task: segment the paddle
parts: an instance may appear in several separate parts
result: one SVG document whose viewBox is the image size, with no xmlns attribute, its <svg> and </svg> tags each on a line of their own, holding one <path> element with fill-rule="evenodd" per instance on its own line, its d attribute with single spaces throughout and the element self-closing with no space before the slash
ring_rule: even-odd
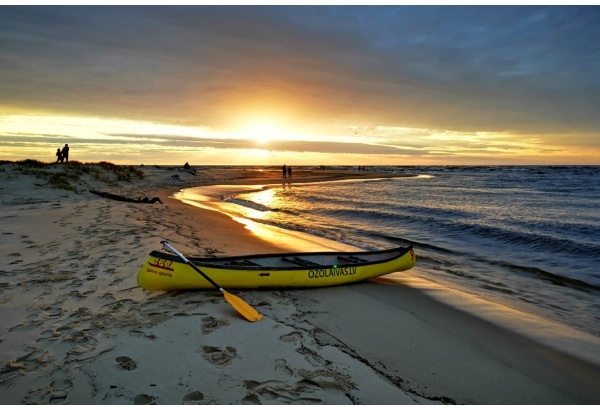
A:
<svg viewBox="0 0 600 410">
<path fill-rule="evenodd" d="M 190 266 L 210 283 L 222 292 L 227 302 L 243 316 L 249 321 L 254 322 L 262 319 L 262 315 L 240 298 L 227 292 L 204 273 L 188 259 L 174 248 L 166 241 L 161 241 L 162 244 L 179 257 L 183 261 Z"/>
</svg>

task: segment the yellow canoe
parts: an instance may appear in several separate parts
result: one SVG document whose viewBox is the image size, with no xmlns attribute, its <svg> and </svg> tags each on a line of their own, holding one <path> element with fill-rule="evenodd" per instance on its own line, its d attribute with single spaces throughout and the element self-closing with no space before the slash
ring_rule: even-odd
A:
<svg viewBox="0 0 600 410">
<path fill-rule="evenodd" d="M 209 258 L 188 257 L 190 261 L 206 275 L 223 288 L 240 289 L 299 287 L 316 287 L 340 285 L 361 281 L 391 273 L 410 269 L 415 265 L 416 259 L 414 250 L 412 246 L 375 251 L 286 253 Z M 176 255 L 154 250 L 138 272 L 137 281 L 142 288 L 159 291 L 214 288 L 214 286 Z"/>
</svg>

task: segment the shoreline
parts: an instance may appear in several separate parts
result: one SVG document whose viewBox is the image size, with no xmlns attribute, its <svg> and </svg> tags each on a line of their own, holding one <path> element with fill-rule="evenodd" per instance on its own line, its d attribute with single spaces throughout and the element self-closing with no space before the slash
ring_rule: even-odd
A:
<svg viewBox="0 0 600 410">
<path fill-rule="evenodd" d="M 447 288 L 418 274 L 419 269 L 418 264 L 408 272 L 395 273 L 372 279 L 368 281 L 393 286 L 407 286 L 416 289 L 441 303 L 461 311 L 478 319 L 483 320 L 540 344 L 600 366 L 600 339 L 594 335 L 572 328 L 567 325 L 529 313 L 495 302 L 489 301 L 456 289 Z M 246 230 L 250 231 L 257 240 L 265 243 L 260 245 L 261 253 L 293 251 L 327 251 L 331 250 L 350 251 L 360 249 L 353 246 L 301 232 L 287 230 L 234 217 L 217 205 L 206 205 L 201 203 L 221 202 L 220 198 L 224 192 L 228 193 L 233 192 L 238 193 L 246 190 L 265 189 L 277 186 L 277 183 L 268 185 L 214 185 L 198 187 L 203 191 L 201 197 L 190 199 L 180 193 L 193 188 L 186 188 L 175 193 L 168 198 L 193 207 L 193 211 L 212 212 L 225 216 L 239 224 Z M 287 246 L 281 246 L 282 238 Z M 564 342 L 569 338 L 568 345 Z"/>
<path fill-rule="evenodd" d="M 78 194 L 37 186 L 34 178 L 0 171 L 2 203 L 0 306 L 0 403 L 5 404 L 516 404 L 598 404 L 600 400 L 600 367 L 504 329 L 433 296 L 439 290 L 421 288 L 409 270 L 392 286 L 380 280 L 333 288 L 235 292 L 266 317 L 252 324 L 242 319 L 223 299 L 219 291 L 185 292 L 149 292 L 137 287 L 135 275 L 150 251 L 160 247 L 160 240 L 169 239 L 182 253 L 212 255 L 281 252 L 291 245 L 265 241 L 229 217 L 218 212 L 194 208 L 170 197 L 175 190 L 197 185 L 251 185 L 268 179 L 252 170 L 213 170 L 174 181 L 171 170 L 147 169 L 148 178 L 118 187 L 100 187 L 131 196 L 159 196 L 165 204 L 132 204 L 95 197 L 83 191 Z M 569 335 L 558 335 L 558 343 L 568 342 Z"/>
</svg>

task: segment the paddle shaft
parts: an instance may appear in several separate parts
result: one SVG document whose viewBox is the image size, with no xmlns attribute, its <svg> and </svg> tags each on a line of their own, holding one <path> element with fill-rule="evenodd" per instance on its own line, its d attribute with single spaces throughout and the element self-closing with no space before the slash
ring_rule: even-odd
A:
<svg viewBox="0 0 600 410">
<path fill-rule="evenodd" d="M 210 283 L 221 291 L 227 302 L 236 310 L 249 321 L 253 322 L 263 319 L 262 315 L 239 297 L 229 293 L 226 291 L 205 274 L 189 260 L 183 255 L 175 249 L 166 241 L 161 241 L 162 244 L 175 254 L 189 266 L 190 266 Z"/>
<path fill-rule="evenodd" d="M 195 265 L 183 255 L 174 248 L 166 241 L 161 241 L 161 243 L 180 258 L 187 264 L 191 267 L 198 273 L 202 276 L 210 283 L 215 287 L 221 291 L 224 289 L 220 286 L 204 273 Z"/>
</svg>

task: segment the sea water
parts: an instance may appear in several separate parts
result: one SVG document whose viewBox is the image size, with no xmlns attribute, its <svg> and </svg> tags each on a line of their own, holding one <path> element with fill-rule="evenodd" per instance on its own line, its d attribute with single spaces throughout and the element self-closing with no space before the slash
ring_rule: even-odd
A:
<svg viewBox="0 0 600 410">
<path fill-rule="evenodd" d="M 221 200 L 236 206 L 227 211 L 251 220 L 289 230 L 304 232 L 366 249 L 381 249 L 393 246 L 414 244 L 419 272 L 424 277 L 482 298 L 557 321 L 595 335 L 600 335 L 600 166 L 496 166 L 480 167 L 440 166 L 436 167 L 372 167 L 368 170 L 393 173 L 399 178 L 367 180 L 353 180 L 307 184 L 287 183 L 263 189 L 227 194 Z"/>
</svg>

